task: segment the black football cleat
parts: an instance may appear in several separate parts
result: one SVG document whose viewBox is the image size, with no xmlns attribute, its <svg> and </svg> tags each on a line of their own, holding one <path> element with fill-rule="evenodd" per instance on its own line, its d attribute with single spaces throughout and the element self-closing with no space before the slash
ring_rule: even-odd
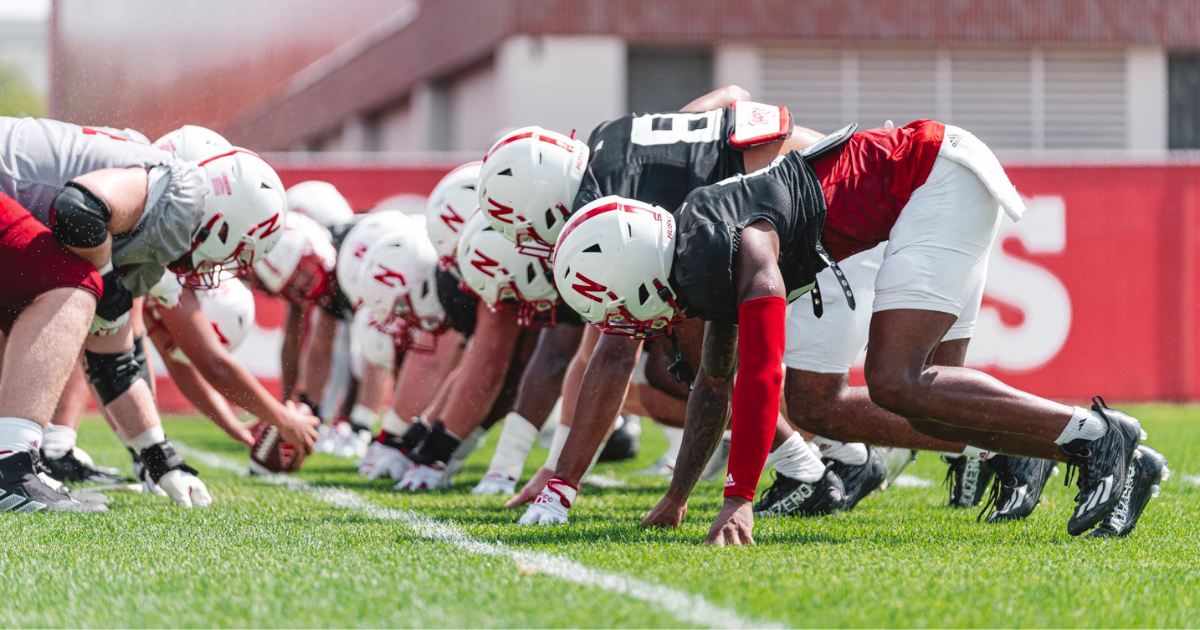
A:
<svg viewBox="0 0 1200 630">
<path fill-rule="evenodd" d="M 842 511 L 850 511 L 862 500 L 884 484 L 888 476 L 888 468 L 879 453 L 872 446 L 867 446 L 868 458 L 866 463 L 859 465 L 848 464 L 831 459 L 826 462 L 844 485 L 845 501 Z"/>
<path fill-rule="evenodd" d="M 69 450 L 64 456 L 57 458 L 49 458 L 43 453 L 41 459 L 45 472 L 53 478 L 64 484 L 135 484 L 137 480 L 123 475 L 115 468 L 102 467 L 79 460 L 73 450 Z"/>
<path fill-rule="evenodd" d="M 978 457 L 968 457 L 961 455 L 951 457 L 943 454 L 943 459 L 949 466 L 944 483 L 950 487 L 950 495 L 948 506 L 958 508 L 970 508 L 976 506 L 981 502 L 994 474 L 992 470 L 984 465 L 983 460 Z"/>
<path fill-rule="evenodd" d="M 91 513 L 106 512 L 108 508 L 102 504 L 81 502 L 47 484 L 39 475 L 34 453 L 21 452 L 0 459 L 0 512 L 30 513 L 44 511 Z"/>
<path fill-rule="evenodd" d="M 1137 420 L 1125 413 L 1108 408 L 1103 399 L 1097 396 L 1093 400 L 1092 410 L 1098 412 L 1108 424 L 1106 434 L 1094 440 L 1075 440 L 1061 446 L 1061 451 L 1070 458 L 1065 484 L 1069 485 L 1077 473 L 1079 492 L 1076 497 L 1077 506 L 1068 523 L 1068 532 L 1076 537 L 1099 524 L 1116 506 L 1122 495 L 1128 469 L 1139 443 L 1146 436 Z"/>
<path fill-rule="evenodd" d="M 641 421 L 639 417 L 631 414 L 622 414 L 617 420 L 616 426 L 600 454 L 598 460 L 600 462 L 611 462 L 628 460 L 637 456 L 640 451 Z"/>
<path fill-rule="evenodd" d="M 776 473 L 775 481 L 761 501 L 753 506 L 755 517 L 772 516 L 816 516 L 836 513 L 844 506 L 846 498 L 845 489 L 841 479 L 828 467 L 817 482 L 804 482 Z"/>
<path fill-rule="evenodd" d="M 1126 536 L 1134 530 L 1141 515 L 1150 500 L 1159 494 L 1160 484 L 1166 481 L 1170 475 L 1166 459 L 1162 454 L 1147 446 L 1140 445 L 1128 470 L 1121 498 L 1116 507 L 1095 530 L 1089 534 L 1087 538 L 1118 537 Z"/>
<path fill-rule="evenodd" d="M 983 520 L 985 513 L 987 522 L 992 523 L 1025 519 L 1030 515 L 1038 505 L 1047 481 L 1056 469 L 1056 462 L 1040 459 L 994 454 L 985 461 L 985 465 L 995 473 L 989 498 L 978 518 Z"/>
</svg>

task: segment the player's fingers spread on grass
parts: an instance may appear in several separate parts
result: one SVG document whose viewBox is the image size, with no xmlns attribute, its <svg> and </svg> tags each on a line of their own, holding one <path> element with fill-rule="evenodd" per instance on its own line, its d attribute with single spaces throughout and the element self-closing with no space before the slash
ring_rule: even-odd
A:
<svg viewBox="0 0 1200 630">
<path fill-rule="evenodd" d="M 514 507 L 527 504 L 537 498 L 547 483 L 554 475 L 554 471 L 546 468 L 541 468 L 522 489 L 518 494 L 505 503 L 505 507 Z"/>
<path fill-rule="evenodd" d="M 686 516 L 687 508 L 686 502 L 682 505 L 665 498 L 643 519 L 642 526 L 646 528 L 672 529 L 678 527 Z"/>
<path fill-rule="evenodd" d="M 211 496 L 209 494 L 205 485 L 197 479 L 197 485 L 192 488 L 191 493 L 191 499 L 193 507 L 209 507 L 212 502 Z"/>
</svg>

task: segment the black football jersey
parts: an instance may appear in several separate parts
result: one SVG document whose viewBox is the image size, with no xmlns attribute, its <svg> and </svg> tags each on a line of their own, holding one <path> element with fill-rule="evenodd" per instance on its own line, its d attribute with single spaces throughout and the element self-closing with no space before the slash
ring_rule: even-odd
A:
<svg viewBox="0 0 1200 630">
<path fill-rule="evenodd" d="M 688 315 L 707 320 L 736 322 L 738 303 L 733 274 L 733 267 L 743 228 L 764 218 L 773 225 L 779 236 L 781 249 L 779 263 L 790 302 L 814 284 L 816 274 L 827 266 L 818 252 L 826 211 L 824 196 L 815 172 L 799 153 L 793 152 L 778 159 L 767 168 L 748 175 L 739 175 L 692 192 L 677 213 L 678 232 L 672 276 Z"/>
<path fill-rule="evenodd" d="M 460 282 L 458 278 L 450 272 L 438 269 L 436 273 L 436 281 L 439 300 L 446 314 L 448 324 L 466 337 L 470 337 L 475 330 L 479 297 L 459 289 Z"/>
<path fill-rule="evenodd" d="M 654 204 L 673 212 L 681 205 L 688 193 L 697 188 L 715 183 L 744 171 L 741 153 L 731 148 L 728 143 L 734 117 L 727 108 L 695 113 L 676 112 L 632 114 L 603 124 L 594 131 L 589 139 L 590 161 L 572 210 L 576 211 L 596 199 L 614 195 Z"/>
</svg>

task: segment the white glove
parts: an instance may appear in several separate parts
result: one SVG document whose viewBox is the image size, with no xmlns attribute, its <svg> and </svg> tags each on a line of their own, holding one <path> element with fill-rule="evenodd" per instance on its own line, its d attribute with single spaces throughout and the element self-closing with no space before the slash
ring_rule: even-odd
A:
<svg viewBox="0 0 1200 630">
<path fill-rule="evenodd" d="M 576 487 L 558 478 L 552 478 L 518 522 L 520 526 L 538 525 L 545 526 L 568 523 L 568 512 L 578 492 Z"/>
<path fill-rule="evenodd" d="M 472 491 L 472 494 L 479 495 L 510 495 L 515 494 L 517 480 L 502 474 L 496 473 L 489 473 L 482 479 Z"/>
<path fill-rule="evenodd" d="M 178 504 L 188 508 L 195 507 L 208 507 L 212 501 L 205 485 L 198 477 L 181 470 L 171 470 L 160 478 L 158 482 L 159 487 L 172 499 Z"/>
<path fill-rule="evenodd" d="M 179 281 L 177 274 L 167 270 L 157 283 L 150 288 L 149 292 L 149 296 L 154 299 L 157 304 L 163 308 L 170 309 L 177 307 L 180 303 L 182 292 L 182 286 Z"/>
<path fill-rule="evenodd" d="M 357 464 L 357 472 L 362 475 L 369 475 L 375 466 L 375 462 L 379 455 L 380 449 L 383 445 L 376 441 L 371 442 L 363 456 Z"/>
<path fill-rule="evenodd" d="M 372 480 L 384 478 L 388 478 L 399 481 L 412 464 L 410 459 L 398 449 L 375 442 L 371 447 L 376 449 L 377 453 L 373 460 L 373 464 L 370 472 L 366 473 L 368 478 Z"/>
<path fill-rule="evenodd" d="M 107 320 L 97 315 L 94 315 L 92 323 L 89 329 L 89 334 L 100 336 L 110 336 L 116 334 L 129 320 L 129 312 L 120 315 L 116 321 Z"/>
<path fill-rule="evenodd" d="M 413 491 L 430 490 L 438 488 L 439 484 L 445 472 L 445 465 L 436 462 L 432 465 L 414 464 L 406 471 L 401 480 L 393 489 L 399 491 Z"/>
</svg>

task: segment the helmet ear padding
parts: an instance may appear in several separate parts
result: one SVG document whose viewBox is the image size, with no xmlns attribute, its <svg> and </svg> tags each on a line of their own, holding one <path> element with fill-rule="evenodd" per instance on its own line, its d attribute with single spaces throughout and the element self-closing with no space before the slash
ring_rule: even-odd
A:
<svg viewBox="0 0 1200 630">
<path fill-rule="evenodd" d="M 669 282 L 674 259 L 675 229 L 673 216 L 661 208 L 633 200 L 610 196 L 595 201 L 582 208 L 570 218 L 559 237 L 554 261 L 554 279 L 562 299 L 586 320 L 608 333 L 646 338 L 666 334 L 684 317 Z"/>
</svg>

